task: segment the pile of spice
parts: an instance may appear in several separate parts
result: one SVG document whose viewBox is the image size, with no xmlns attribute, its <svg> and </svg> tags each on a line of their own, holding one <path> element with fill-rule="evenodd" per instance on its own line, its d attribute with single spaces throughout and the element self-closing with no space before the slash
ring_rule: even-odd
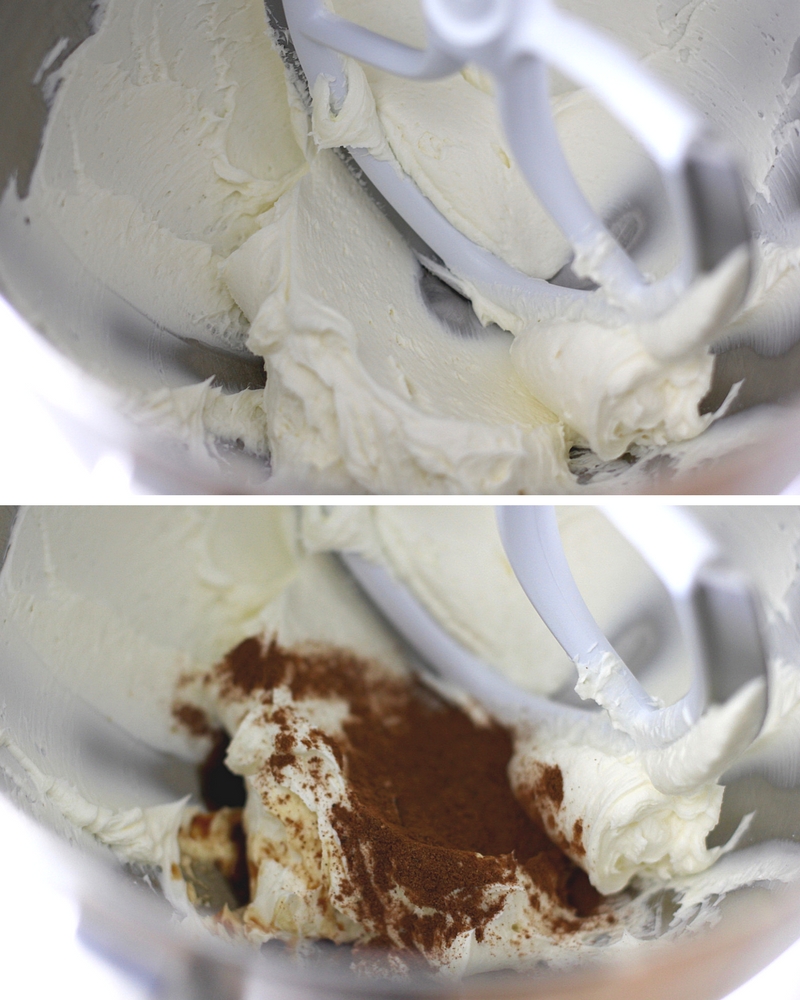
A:
<svg viewBox="0 0 800 1000">
<path fill-rule="evenodd" d="M 584 873 L 546 833 L 547 820 L 563 798 L 562 776 L 558 768 L 543 768 L 522 806 L 510 789 L 507 770 L 513 747 L 509 732 L 493 722 L 478 720 L 440 697 L 413 677 L 390 674 L 379 666 L 336 648 L 283 648 L 276 642 L 251 638 L 238 645 L 204 680 L 221 704 L 261 714 L 264 730 L 271 733 L 269 747 L 247 794 L 261 794 L 267 811 L 286 801 L 287 787 L 300 788 L 304 800 L 317 806 L 293 821 L 298 837 L 302 824 L 328 822 L 332 837 L 310 832 L 318 853 L 312 881 L 324 881 L 332 866 L 337 872 L 316 896 L 319 908 L 347 916 L 347 936 L 341 918 L 334 922 L 341 940 L 434 959 L 470 933 L 481 943 L 513 892 L 526 891 L 525 907 L 536 916 L 537 928 L 555 936 L 614 921 Z M 304 709 L 322 701 L 341 705 L 340 725 L 323 728 L 298 724 Z M 265 837 L 248 828 L 244 811 L 251 899 L 256 899 Z M 323 788 L 323 760 L 332 761 L 343 778 L 344 795 L 315 798 L 314 782 Z M 193 819 L 194 831 L 239 829 L 227 813 L 225 822 Z M 219 787 L 220 745 L 215 748 L 215 768 L 205 768 L 204 785 Z M 175 707 L 176 718 L 197 729 L 205 724 L 183 704 Z M 275 936 L 286 938 L 286 926 L 271 928 Z M 283 855 L 270 848 L 270 866 Z M 580 853 L 580 830 L 570 853 Z M 242 804 L 216 799 L 216 807 Z M 233 782 L 231 794 L 239 798 L 242 789 Z"/>
</svg>

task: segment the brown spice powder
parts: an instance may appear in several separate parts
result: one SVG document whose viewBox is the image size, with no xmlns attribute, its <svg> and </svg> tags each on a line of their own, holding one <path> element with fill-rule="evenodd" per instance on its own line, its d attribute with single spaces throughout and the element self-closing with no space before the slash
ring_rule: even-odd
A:
<svg viewBox="0 0 800 1000">
<path fill-rule="evenodd" d="M 466 714 L 441 700 L 418 682 L 392 678 L 345 650 L 310 647 L 288 649 L 252 637 L 237 646 L 213 672 L 222 697 L 236 698 L 285 684 L 295 697 L 338 697 L 347 701 L 351 712 L 338 747 L 351 791 L 350 804 L 334 807 L 333 820 L 353 883 L 345 889 L 358 896 L 361 921 L 374 929 L 378 943 L 428 951 L 471 928 L 480 941 L 487 924 L 503 906 L 503 886 L 512 882 L 521 864 L 539 891 L 575 914 L 575 920 L 553 919 L 554 932 L 575 931 L 580 919 L 594 913 L 602 900 L 583 871 L 570 860 L 530 815 L 512 794 L 506 772 L 513 748 L 508 732 L 498 725 L 478 727 Z M 548 768 L 534 790 L 556 810 L 563 800 L 563 780 L 559 768 Z M 292 762 L 292 739 L 279 742 L 271 766 L 278 770 Z M 395 897 L 399 885 L 414 906 L 435 911 L 421 918 Z"/>
<path fill-rule="evenodd" d="M 183 702 L 177 702 L 172 707 L 172 715 L 174 719 L 194 736 L 206 736 L 212 734 L 213 729 L 205 712 L 193 705 Z"/>
<path fill-rule="evenodd" d="M 573 858 L 585 857 L 586 851 L 583 841 L 583 819 L 576 819 L 569 838 L 559 828 L 556 822 L 556 814 L 560 809 L 563 802 L 563 775 L 559 767 L 540 762 L 533 766 L 533 773 L 527 785 L 518 788 L 519 799 L 527 814 L 538 824 L 547 830 L 550 837 L 566 854 Z"/>
<path fill-rule="evenodd" d="M 549 800 L 558 809 L 562 806 L 564 792 L 563 787 L 563 776 L 560 768 L 556 766 L 546 765 L 543 769 L 537 788 L 538 795 Z"/>
</svg>

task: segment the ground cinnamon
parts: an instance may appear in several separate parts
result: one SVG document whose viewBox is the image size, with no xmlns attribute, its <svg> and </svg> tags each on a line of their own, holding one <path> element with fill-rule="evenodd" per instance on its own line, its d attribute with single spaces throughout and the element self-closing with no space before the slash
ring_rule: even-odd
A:
<svg viewBox="0 0 800 1000">
<path fill-rule="evenodd" d="M 601 899 L 584 874 L 547 835 L 542 825 L 532 820 L 511 792 L 506 771 L 513 748 L 509 734 L 499 725 L 480 726 L 415 680 L 391 677 L 345 650 L 312 647 L 287 649 L 252 638 L 238 645 L 214 671 L 214 680 L 223 696 L 235 698 L 285 685 L 295 697 L 339 697 L 349 702 L 350 715 L 336 749 L 350 786 L 350 802 L 334 807 L 333 820 L 353 883 L 344 890 L 359 898 L 360 920 L 373 929 L 380 944 L 400 940 L 405 947 L 428 950 L 471 928 L 480 940 L 487 924 L 503 905 L 502 887 L 515 879 L 522 864 L 538 891 L 575 915 L 575 921 L 554 921 L 553 930 L 575 930 L 581 918 L 594 913 Z M 558 808 L 563 798 L 563 779 L 558 768 L 549 768 L 539 785 L 551 808 Z M 292 740 L 288 738 L 277 747 L 271 765 L 277 773 L 292 760 Z M 416 916 L 395 896 L 398 885 L 413 905 L 431 911 L 428 916 Z"/>
</svg>

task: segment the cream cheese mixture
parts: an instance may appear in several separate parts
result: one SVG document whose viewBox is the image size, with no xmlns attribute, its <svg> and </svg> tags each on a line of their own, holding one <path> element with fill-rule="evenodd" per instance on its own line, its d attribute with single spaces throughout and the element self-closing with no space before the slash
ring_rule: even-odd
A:
<svg viewBox="0 0 800 1000">
<path fill-rule="evenodd" d="M 773 885 L 800 878 L 800 849 L 785 836 L 796 832 L 800 697 L 797 610 L 800 522 L 795 508 L 704 508 L 698 512 L 735 561 L 750 572 L 765 598 L 770 640 L 770 705 L 763 732 L 750 747 L 737 746 L 714 771 L 665 751 L 660 770 L 597 711 L 504 729 L 457 691 L 417 683 L 408 653 L 367 601 L 333 553 L 356 550 L 389 567 L 459 641 L 528 691 L 562 697 L 575 683 L 574 670 L 525 599 L 504 556 L 489 508 L 172 508 L 31 509 L 20 514 L 0 581 L 0 635 L 9 669 L 0 732 L 0 762 L 25 807 L 86 849 L 98 844 L 153 872 L 187 928 L 259 944 L 275 939 L 303 952 L 317 939 L 352 947 L 355 967 L 379 972 L 385 953 L 393 974 L 423 966 L 442 976 L 570 962 L 663 941 L 718 918 L 721 898 L 746 884 Z M 558 515 L 568 557 L 594 614 L 654 694 L 675 698 L 687 676 L 680 649 L 661 639 L 641 645 L 664 595 L 638 556 L 595 509 L 569 507 Z M 209 757 L 239 776 L 239 798 L 224 800 L 205 778 L 205 801 L 144 790 L 131 744 L 129 767 L 97 784 L 91 773 L 97 749 L 66 708 L 74 696 L 118 728 L 99 753 L 105 770 L 121 755 L 113 741 L 136 736 L 138 746 L 196 763 Z M 726 744 L 737 724 L 735 697 L 703 718 L 704 744 Z M 772 782 L 758 804 L 747 797 L 753 779 Z"/>
<path fill-rule="evenodd" d="M 726 326 L 726 314 L 744 279 L 743 255 L 734 253 L 668 314 L 650 322 L 628 322 L 596 292 L 579 305 L 564 292 L 504 307 L 465 287 L 484 326 L 457 333 L 426 304 L 419 263 L 331 147 L 350 143 L 396 159 L 435 205 L 466 235 L 530 275 L 549 280 L 569 262 L 569 248 L 529 190 L 512 160 L 495 110 L 491 81 L 470 68 L 443 81 L 413 83 L 348 62 L 348 97 L 335 115 L 320 80 L 309 116 L 301 89 L 278 55 L 261 0 L 176 0 L 108 0 L 96 13 L 96 29 L 47 83 L 53 104 L 31 191 L 20 208 L 36 231 L 49 232 L 95 276 L 162 327 L 181 336 L 246 347 L 265 360 L 267 388 L 227 394 L 207 384 L 137 397 L 128 403 L 142 420 L 175 428 L 190 440 L 240 440 L 251 453 L 269 458 L 275 478 L 326 492 L 564 492 L 581 488 L 567 461 L 571 447 L 589 448 L 605 462 L 692 440 L 715 419 L 697 408 L 710 387 L 713 342 L 758 337 L 774 352 L 790 340 L 798 295 L 798 233 L 784 179 L 796 140 L 800 18 L 793 3 L 586 3 L 574 0 L 565 6 L 615 35 L 698 108 L 739 157 L 758 230 L 755 282 L 739 319 Z M 554 76 L 553 109 L 566 154 L 594 206 L 638 242 L 637 258 L 648 273 L 661 275 L 673 265 L 669 223 L 644 154 L 586 93 Z M 404 41 L 422 41 L 417 4 L 341 0 L 340 12 Z"/>
</svg>

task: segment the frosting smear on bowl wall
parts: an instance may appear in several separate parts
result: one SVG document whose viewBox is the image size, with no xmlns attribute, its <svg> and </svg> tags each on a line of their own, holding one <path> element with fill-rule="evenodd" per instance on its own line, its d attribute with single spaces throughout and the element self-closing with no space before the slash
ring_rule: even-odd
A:
<svg viewBox="0 0 800 1000">
<path fill-rule="evenodd" d="M 318 85 L 309 106 L 301 83 L 285 68 L 260 0 L 219 0 L 201 7 L 187 0 L 165 6 L 150 0 L 110 0 L 96 14 L 96 28 L 50 80 L 53 103 L 30 194 L 15 210 L 10 188 L 4 202 L 82 263 L 100 281 L 163 328 L 180 336 L 251 351 L 265 360 L 266 387 L 226 393 L 210 384 L 139 394 L 127 404 L 145 420 L 174 428 L 191 441 L 233 440 L 270 461 L 275 480 L 324 491 L 419 492 L 564 492 L 583 488 L 570 461 L 571 448 L 588 449 L 604 463 L 680 446 L 706 431 L 716 415 L 698 410 L 711 385 L 714 342 L 768 333 L 772 350 L 787 345 L 797 294 L 798 238 L 780 178 L 793 147 L 797 77 L 790 55 L 800 27 L 793 4 L 740 6 L 691 4 L 671 14 L 658 4 L 566 5 L 621 39 L 699 109 L 739 156 L 758 231 L 755 279 L 740 316 L 731 326 L 726 317 L 747 279 L 747 254 L 735 250 L 668 312 L 654 320 L 629 320 L 599 290 L 579 300 L 555 283 L 540 297 L 502 305 L 464 285 L 467 303 L 443 292 L 335 151 L 346 144 L 393 156 L 443 214 L 471 239 L 533 277 L 550 280 L 571 263 L 569 247 L 529 190 L 506 147 L 488 77 L 469 69 L 444 80 L 419 84 L 348 62 L 348 98 L 336 116 Z M 646 274 L 657 278 L 672 269 L 674 251 L 668 212 L 645 154 L 588 94 L 554 75 L 551 92 L 555 119 L 567 157 L 590 201 L 626 240 Z M 338 12 L 398 39 L 419 44 L 422 21 L 416 4 L 385 5 L 347 0 Z"/>
</svg>

